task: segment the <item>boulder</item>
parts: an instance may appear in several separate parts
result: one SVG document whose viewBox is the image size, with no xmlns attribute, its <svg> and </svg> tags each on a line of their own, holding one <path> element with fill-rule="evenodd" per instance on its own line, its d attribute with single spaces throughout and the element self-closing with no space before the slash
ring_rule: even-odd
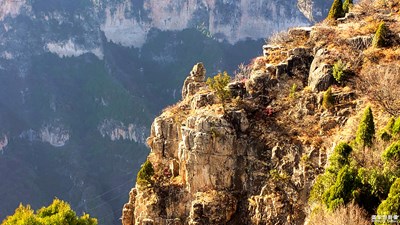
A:
<svg viewBox="0 0 400 225">
<path fill-rule="evenodd" d="M 327 51 L 325 49 L 321 49 L 319 50 L 318 50 L 311 64 L 308 80 L 308 85 L 311 89 L 313 91 L 324 91 L 328 89 L 334 82 L 334 79 L 332 73 L 332 65 L 331 65 L 326 62 L 327 60 L 326 55 Z"/>
</svg>

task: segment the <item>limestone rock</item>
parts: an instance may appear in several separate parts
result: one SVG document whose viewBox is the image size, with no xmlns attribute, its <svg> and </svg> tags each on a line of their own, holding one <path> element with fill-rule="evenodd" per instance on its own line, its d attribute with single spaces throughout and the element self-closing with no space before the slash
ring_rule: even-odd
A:
<svg viewBox="0 0 400 225">
<path fill-rule="evenodd" d="M 208 93 L 206 94 L 201 94 L 194 96 L 194 97 L 191 103 L 191 108 L 194 109 L 198 109 L 207 105 L 211 105 L 215 103 L 215 97 L 212 93 Z"/>
<path fill-rule="evenodd" d="M 190 214 L 190 218 L 189 225 L 206 225 L 210 224 L 217 225 L 225 225 L 229 221 L 230 221 L 237 208 L 237 199 L 229 193 L 223 192 L 212 191 L 208 192 L 202 192 L 196 193 L 196 199 L 192 203 Z"/>
<path fill-rule="evenodd" d="M 327 51 L 325 49 L 322 49 L 318 50 L 311 65 L 309 73 L 308 81 L 308 85 L 311 89 L 313 91 L 324 91 L 326 90 L 333 84 L 334 80 L 332 73 L 332 65 L 326 63 L 326 55 Z"/>
<path fill-rule="evenodd" d="M 127 203 L 123 206 L 122 215 L 122 224 L 125 225 L 133 225 L 135 224 L 135 220 L 134 216 L 135 206 L 136 196 L 137 192 L 135 188 L 134 188 L 130 191 L 129 196 L 129 202 Z"/>
<path fill-rule="evenodd" d="M 194 95 L 199 89 L 205 85 L 205 81 L 206 71 L 203 64 L 201 63 L 197 63 L 193 68 L 189 75 L 184 82 L 184 84 L 182 90 L 182 99 L 184 99 L 188 96 Z"/>
</svg>

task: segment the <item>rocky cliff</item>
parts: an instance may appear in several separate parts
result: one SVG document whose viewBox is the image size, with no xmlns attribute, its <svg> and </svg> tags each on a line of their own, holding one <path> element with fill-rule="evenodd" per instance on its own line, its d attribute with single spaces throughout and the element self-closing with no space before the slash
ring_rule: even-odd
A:
<svg viewBox="0 0 400 225">
<path fill-rule="evenodd" d="M 209 224 L 305 224 L 312 208 L 307 201 L 317 175 L 324 171 L 327 160 L 337 142 L 354 138 L 354 121 L 359 118 L 359 111 L 369 102 L 384 111 L 379 118 L 385 118 L 389 113 L 360 85 L 365 77 L 365 68 L 371 68 L 371 61 L 385 58 L 372 59 L 362 54 L 371 54 L 371 38 L 363 40 L 377 29 L 363 29 L 362 24 L 371 19 L 371 14 L 364 14 L 364 5 L 355 7 L 354 11 L 338 21 L 327 21 L 312 27 L 291 29 L 264 47 L 264 55 L 257 58 L 246 69 L 242 69 L 227 86 L 233 98 L 223 103 L 205 82 L 206 70 L 201 62 L 196 64 L 185 81 L 182 90 L 182 100 L 175 105 L 165 109 L 161 115 L 154 120 L 147 143 L 152 150 L 147 159 L 153 165 L 155 174 L 147 184 L 137 184 L 130 192 L 129 202 L 125 204 L 122 213 L 123 225 L 188 224 L 192 225 Z M 396 49 L 399 44 L 399 31 L 396 27 L 398 15 L 376 15 L 390 24 L 392 34 L 389 49 Z M 349 77 L 339 83 L 333 76 L 333 65 L 340 59 L 348 63 Z M 328 87 L 334 87 L 329 106 L 323 96 Z M 357 34 L 348 36 L 348 30 L 358 26 Z"/>
<path fill-rule="evenodd" d="M 177 100 L 185 73 L 194 62 L 204 61 L 210 73 L 223 67 L 232 72 L 238 64 L 249 60 L 261 51 L 257 46 L 269 35 L 291 26 L 306 25 L 311 23 L 298 8 L 296 0 L 229 1 L 225 0 L 187 0 L 171 1 L 139 0 L 87 0 L 81 1 L 59 0 L 0 0 L 0 153 L 0 180 L 2 180 L 0 208 L 0 220 L 13 213 L 20 202 L 29 203 L 34 209 L 46 205 L 56 196 L 68 202 L 79 213 L 86 212 L 99 219 L 99 224 L 118 224 L 120 206 L 125 200 L 124 192 L 130 189 L 133 176 L 148 153 L 144 140 L 149 134 L 151 121 L 161 108 Z"/>
</svg>

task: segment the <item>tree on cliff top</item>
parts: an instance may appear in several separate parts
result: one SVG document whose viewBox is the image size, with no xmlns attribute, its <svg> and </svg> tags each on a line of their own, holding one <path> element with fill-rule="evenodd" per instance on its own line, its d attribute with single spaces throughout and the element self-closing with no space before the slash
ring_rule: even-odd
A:
<svg viewBox="0 0 400 225">
<path fill-rule="evenodd" d="M 342 1 L 340 0 L 334 0 L 334 1 L 330 9 L 327 19 L 332 20 L 336 20 L 336 19 L 344 16 L 343 5 Z"/>
<path fill-rule="evenodd" d="M 222 72 L 224 73 L 219 73 L 215 76 L 212 78 L 208 78 L 206 82 L 209 87 L 216 93 L 217 97 L 221 100 L 223 104 L 227 101 L 226 100 L 230 98 L 231 94 L 227 86 L 230 80 L 230 77 L 226 71 Z"/>
</svg>

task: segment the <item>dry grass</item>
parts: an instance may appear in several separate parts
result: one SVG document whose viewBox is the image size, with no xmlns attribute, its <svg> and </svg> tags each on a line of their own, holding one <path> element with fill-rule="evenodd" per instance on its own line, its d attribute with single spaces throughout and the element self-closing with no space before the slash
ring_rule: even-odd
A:
<svg viewBox="0 0 400 225">
<path fill-rule="evenodd" d="M 289 34 L 288 30 L 284 30 L 286 31 L 283 31 L 275 33 L 269 37 L 266 41 L 267 44 L 278 45 L 284 44 L 289 42 L 293 40 L 292 39 Z"/>
<path fill-rule="evenodd" d="M 269 55 L 267 57 L 267 62 L 270 64 L 277 64 L 283 61 L 288 58 L 286 52 L 281 50 L 282 49 L 278 49 L 278 50 L 271 51 Z"/>
<path fill-rule="evenodd" d="M 304 224 L 311 225 L 322 225 L 320 224 L 329 225 L 370 225 L 371 221 L 366 212 L 362 208 L 357 205 L 352 203 L 347 205 L 348 206 L 338 208 L 335 212 L 332 213 L 323 208 L 315 209 L 312 213 L 309 221 Z"/>
</svg>

